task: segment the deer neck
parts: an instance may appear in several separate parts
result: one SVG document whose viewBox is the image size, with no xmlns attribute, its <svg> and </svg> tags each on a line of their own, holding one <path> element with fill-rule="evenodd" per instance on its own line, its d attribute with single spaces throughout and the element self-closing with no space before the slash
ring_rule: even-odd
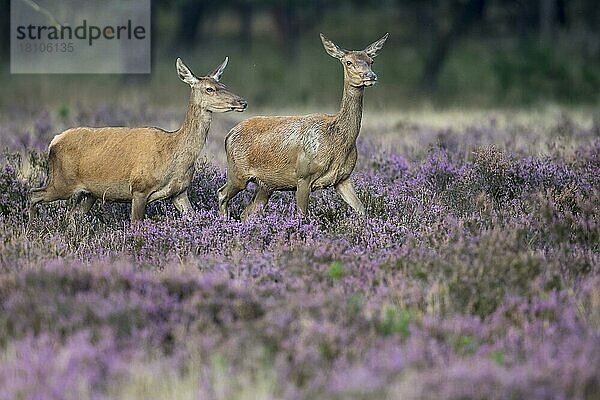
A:
<svg viewBox="0 0 600 400">
<path fill-rule="evenodd" d="M 336 127 L 338 134 L 344 137 L 346 143 L 356 144 L 355 143 L 360 131 L 362 115 L 363 101 L 364 87 L 354 87 L 345 80 L 342 99 L 341 103 L 341 107 L 336 119 Z"/>
<path fill-rule="evenodd" d="M 177 152 L 180 154 L 184 153 L 186 155 L 194 162 L 199 155 L 205 144 L 210 125 L 212 118 L 212 113 L 198 105 L 194 101 L 191 95 L 185 118 L 181 127 L 177 133 L 177 141 L 178 139 Z"/>
</svg>

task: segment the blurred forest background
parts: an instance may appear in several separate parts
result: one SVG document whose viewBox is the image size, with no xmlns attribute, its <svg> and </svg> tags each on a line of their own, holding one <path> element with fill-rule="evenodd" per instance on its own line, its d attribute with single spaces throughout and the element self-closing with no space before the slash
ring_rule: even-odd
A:
<svg viewBox="0 0 600 400">
<path fill-rule="evenodd" d="M 440 107 L 518 107 L 552 103 L 567 105 L 597 105 L 600 98 L 600 8 L 597 0 L 390 0 L 385 1 L 297 0 L 153 0 L 152 5 L 153 66 L 151 75 L 10 75 L 9 67 L 10 0 L 0 0 L 0 106 L 19 105 L 31 106 L 71 104 L 82 102 L 118 104 L 130 102 L 164 105 L 184 105 L 187 89 L 176 77 L 174 62 L 178 55 L 199 75 L 204 75 L 228 56 L 231 60 L 222 80 L 250 101 L 251 112 L 266 108 L 334 106 L 341 96 L 342 74 L 340 65 L 326 54 L 317 35 L 322 31 L 342 47 L 360 50 L 389 31 L 390 37 L 374 66 L 381 82 L 367 95 L 370 106 L 382 110 L 429 105 Z"/>
</svg>

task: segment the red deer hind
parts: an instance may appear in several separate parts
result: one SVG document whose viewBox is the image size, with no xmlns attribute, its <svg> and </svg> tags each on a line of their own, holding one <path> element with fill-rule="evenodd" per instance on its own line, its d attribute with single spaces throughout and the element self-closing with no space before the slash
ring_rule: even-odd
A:
<svg viewBox="0 0 600 400">
<path fill-rule="evenodd" d="M 192 209 L 187 193 L 194 170 L 194 164 L 204 146 L 211 122 L 213 112 L 244 111 L 247 105 L 246 101 L 232 92 L 219 81 L 227 63 L 228 58 L 209 76 L 197 78 L 179 57 L 176 62 L 177 71 L 180 79 L 192 88 L 185 119 L 180 129 L 171 133 L 155 127 L 128 128 L 124 127 L 107 127 L 99 128 L 81 127 L 69 129 L 54 137 L 49 147 L 47 186 L 32 190 L 29 212 L 30 223 L 37 218 L 36 205 L 77 196 L 76 204 L 80 204 L 84 213 L 88 211 L 97 199 L 113 201 L 132 202 L 131 221 L 143 219 L 147 203 L 162 199 L 171 199 L 178 210 L 184 214 Z"/>
<path fill-rule="evenodd" d="M 340 110 L 337 115 L 315 114 L 300 116 L 262 116 L 250 118 L 234 127 L 228 134 L 225 140 L 227 159 L 227 182 L 218 192 L 220 213 L 228 216 L 228 204 L 235 195 L 245 188 L 249 181 L 254 181 L 258 186 L 252 201 L 243 212 L 242 219 L 266 204 L 274 190 L 296 190 L 296 202 L 299 210 L 306 215 L 310 191 L 333 186 L 345 202 L 359 214 L 364 215 L 365 209 L 355 192 L 350 178 L 357 160 L 356 140 L 360 132 L 362 113 L 364 88 L 377 83 L 377 76 L 372 70 L 372 64 L 387 38 L 387 34 L 361 51 L 348 51 L 340 48 L 321 33 L 321 39 L 327 53 L 340 61 L 344 69 L 344 87 Z"/>
</svg>

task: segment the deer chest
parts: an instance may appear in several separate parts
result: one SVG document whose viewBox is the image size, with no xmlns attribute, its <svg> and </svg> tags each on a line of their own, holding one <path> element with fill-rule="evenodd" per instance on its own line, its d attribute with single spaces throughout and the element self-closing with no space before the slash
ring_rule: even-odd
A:
<svg viewBox="0 0 600 400">
<path fill-rule="evenodd" d="M 355 148 L 348 153 L 332 158 L 331 162 L 323 169 L 322 173 L 312 184 L 313 189 L 317 189 L 329 187 L 349 178 L 355 166 L 357 157 Z"/>
<path fill-rule="evenodd" d="M 181 193 L 186 190 L 189 186 L 191 182 L 192 177 L 194 170 L 193 166 L 187 170 L 183 173 L 173 174 L 165 179 L 159 187 L 152 194 L 150 198 L 151 201 L 168 198 L 172 197 Z"/>
</svg>

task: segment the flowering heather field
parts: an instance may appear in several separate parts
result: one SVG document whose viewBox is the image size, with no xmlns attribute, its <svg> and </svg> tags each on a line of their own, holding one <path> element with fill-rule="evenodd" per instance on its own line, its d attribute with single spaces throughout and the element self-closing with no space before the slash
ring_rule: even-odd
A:
<svg viewBox="0 0 600 400">
<path fill-rule="evenodd" d="M 216 191 L 224 182 L 222 139 L 234 116 L 217 116 L 190 192 L 196 212 L 182 218 L 170 203 L 153 204 L 144 223 L 130 226 L 128 204 L 97 204 L 89 215 L 69 215 L 66 201 L 40 207 L 40 220 L 29 230 L 26 226 L 27 191 L 45 179 L 45 149 L 54 134 L 73 125 L 158 125 L 174 129 L 182 113 L 134 106 L 130 108 L 80 106 L 73 110 L 5 110 L 0 113 L 0 145 L 6 149 L 0 176 L 0 399 L 526 399 L 598 399 L 600 395 L 600 118 L 592 112 L 551 109 L 539 112 L 421 112 L 378 117 L 366 110 L 354 180 L 369 215 L 361 220 L 330 190 L 313 193 L 307 218 L 295 214 L 292 193 L 275 194 L 264 214 L 241 224 L 237 217 L 252 194 L 248 190 L 233 202 L 233 221 L 218 217 Z"/>
</svg>

